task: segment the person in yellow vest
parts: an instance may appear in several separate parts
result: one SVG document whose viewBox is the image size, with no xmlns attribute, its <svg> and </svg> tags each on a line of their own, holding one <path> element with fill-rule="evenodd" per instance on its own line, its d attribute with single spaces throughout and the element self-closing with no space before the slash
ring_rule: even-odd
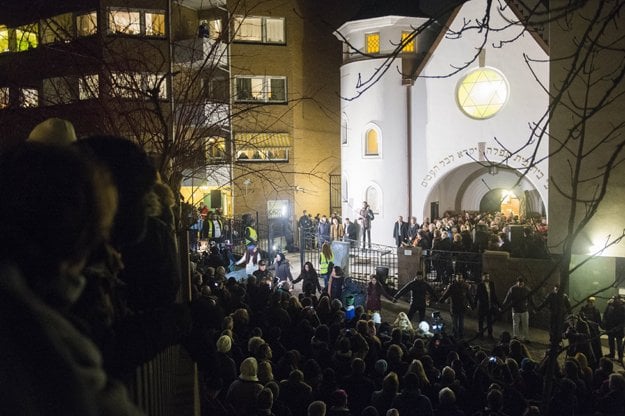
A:
<svg viewBox="0 0 625 416">
<path fill-rule="evenodd" d="M 257 245 L 258 236 L 255 227 L 255 220 L 251 220 L 250 224 L 245 228 L 245 243 L 246 247 L 255 246 Z"/>
<path fill-rule="evenodd" d="M 334 255 L 332 251 L 329 243 L 325 242 L 322 246 L 322 249 L 320 253 L 319 266 L 319 274 L 323 277 L 324 283 L 324 289 L 328 289 L 328 281 L 331 270 L 330 264 L 334 264 Z"/>
<path fill-rule="evenodd" d="M 223 222 L 221 220 L 214 212 L 209 212 L 209 219 L 205 220 L 203 225 L 202 234 L 212 242 L 216 244 L 221 243 L 224 232 Z"/>
</svg>

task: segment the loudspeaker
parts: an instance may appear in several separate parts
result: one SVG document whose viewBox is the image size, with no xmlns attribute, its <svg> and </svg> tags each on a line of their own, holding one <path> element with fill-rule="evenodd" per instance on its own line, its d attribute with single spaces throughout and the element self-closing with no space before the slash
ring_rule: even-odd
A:
<svg viewBox="0 0 625 416">
<path fill-rule="evenodd" d="M 210 204 L 212 209 L 218 208 L 222 208 L 222 197 L 221 190 L 211 190 L 210 192 L 211 204 Z"/>
</svg>

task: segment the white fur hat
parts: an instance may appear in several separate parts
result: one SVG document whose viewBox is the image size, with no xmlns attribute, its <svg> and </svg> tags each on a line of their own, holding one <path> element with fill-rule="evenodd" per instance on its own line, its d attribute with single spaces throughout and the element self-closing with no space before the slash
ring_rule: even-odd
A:
<svg viewBox="0 0 625 416">
<path fill-rule="evenodd" d="M 71 122 L 58 118 L 50 118 L 36 125 L 29 135 L 28 140 L 49 144 L 58 145 L 66 145 L 76 141 L 77 137 L 73 126 Z"/>
</svg>

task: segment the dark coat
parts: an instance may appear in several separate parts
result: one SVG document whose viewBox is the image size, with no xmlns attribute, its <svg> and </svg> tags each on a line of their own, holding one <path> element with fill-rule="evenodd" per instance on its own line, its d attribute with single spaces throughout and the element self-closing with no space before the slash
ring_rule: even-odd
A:
<svg viewBox="0 0 625 416">
<path fill-rule="evenodd" d="M 432 288 L 428 283 L 423 280 L 414 279 L 403 287 L 395 294 L 394 298 L 399 298 L 403 295 L 409 291 L 411 292 L 411 304 L 414 304 L 418 307 L 426 307 L 426 298 L 428 294 L 431 298 L 435 298 L 435 294 Z"/>
<path fill-rule="evenodd" d="M 496 308 L 501 307 L 497 297 L 495 289 L 494 282 L 488 281 L 489 292 L 486 288 L 486 282 L 483 281 L 478 284 L 476 291 L 475 300 L 475 307 L 477 308 L 480 315 L 484 315 L 491 311 L 496 310 Z"/>
<path fill-rule="evenodd" d="M 401 223 L 397 222 L 397 220 L 394 224 L 393 233 L 393 237 L 395 240 L 397 246 L 400 246 L 402 242 L 406 241 L 407 240 L 408 232 L 408 223 L 402 221 Z"/>
<path fill-rule="evenodd" d="M 365 306 L 368 311 L 381 311 L 381 296 L 383 295 L 390 299 L 390 297 L 382 285 L 378 282 L 375 284 L 369 283 L 367 285 L 367 294 Z"/>
<path fill-rule="evenodd" d="M 397 409 L 401 416 L 433 416 L 433 410 L 430 400 L 418 390 L 404 390 L 397 396 L 396 396 L 392 403 L 392 407 Z"/>
<path fill-rule="evenodd" d="M 441 297 L 440 302 L 445 301 L 448 297 L 450 300 L 450 310 L 451 314 L 464 313 L 468 305 L 474 304 L 469 291 L 469 285 L 464 282 L 454 281 L 446 289 Z"/>
</svg>

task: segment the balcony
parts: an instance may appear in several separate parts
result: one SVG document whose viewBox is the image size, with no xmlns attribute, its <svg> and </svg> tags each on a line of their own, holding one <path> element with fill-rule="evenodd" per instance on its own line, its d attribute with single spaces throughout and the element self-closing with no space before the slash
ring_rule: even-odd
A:
<svg viewBox="0 0 625 416">
<path fill-rule="evenodd" d="M 179 41 L 174 44 L 174 60 L 175 64 L 184 65 L 198 70 L 205 69 L 212 69 L 217 67 L 226 70 L 228 67 L 228 49 L 226 44 L 209 38 L 194 38 Z"/>
<path fill-rule="evenodd" d="M 230 126 L 230 105 L 223 103 L 208 101 L 201 102 L 183 103 L 176 105 L 176 119 L 178 124 L 183 125 L 206 128 L 213 127 L 228 130 Z"/>
<path fill-rule="evenodd" d="M 177 3 L 188 8 L 196 10 L 208 10 L 213 8 L 222 7 L 226 7 L 227 3 L 227 0 L 178 0 Z"/>
</svg>

